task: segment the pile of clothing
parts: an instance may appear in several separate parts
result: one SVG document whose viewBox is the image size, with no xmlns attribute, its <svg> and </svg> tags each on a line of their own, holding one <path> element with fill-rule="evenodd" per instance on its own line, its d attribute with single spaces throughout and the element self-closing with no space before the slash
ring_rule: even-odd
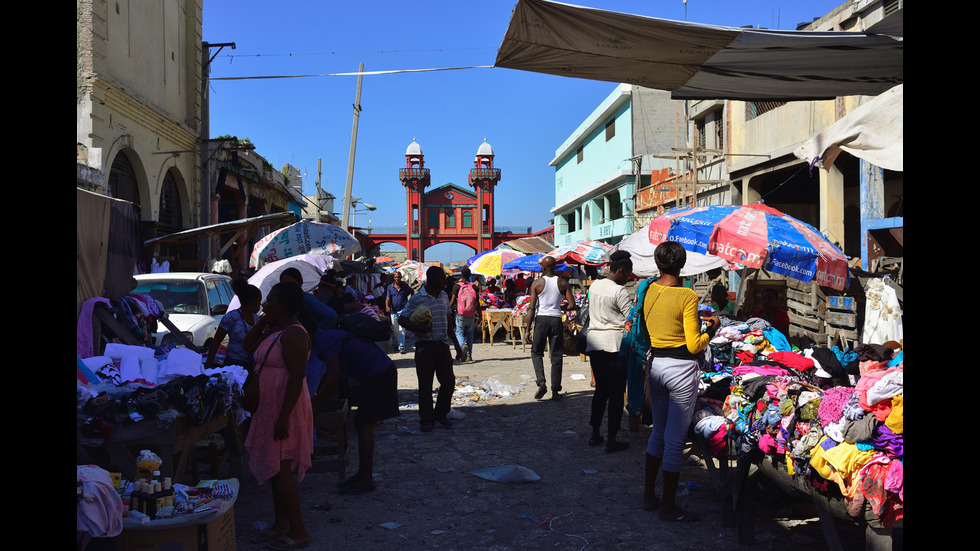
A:
<svg viewBox="0 0 980 551">
<path fill-rule="evenodd" d="M 705 437 L 712 454 L 717 454 L 731 442 L 740 455 L 763 453 L 774 457 L 791 475 L 803 478 L 821 492 L 841 494 L 852 516 L 860 516 L 866 503 L 885 527 L 902 518 L 903 490 L 903 355 L 896 342 L 889 345 L 862 344 L 852 350 L 818 347 L 792 351 L 781 335 L 762 320 L 725 320 L 710 345 L 702 369 L 698 410 L 693 421 L 695 431 Z"/>
</svg>

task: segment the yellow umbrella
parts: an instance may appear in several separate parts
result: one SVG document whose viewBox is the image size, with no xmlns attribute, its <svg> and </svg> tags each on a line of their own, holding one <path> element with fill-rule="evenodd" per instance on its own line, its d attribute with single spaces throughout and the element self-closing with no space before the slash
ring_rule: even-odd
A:
<svg viewBox="0 0 980 551">
<path fill-rule="evenodd" d="M 475 259 L 470 266 L 471 271 L 486 276 L 492 276 L 497 277 L 502 274 L 515 273 L 520 270 L 504 270 L 503 265 L 511 261 L 523 257 L 523 253 L 511 250 L 506 250 L 498 249 L 482 255 Z"/>
</svg>

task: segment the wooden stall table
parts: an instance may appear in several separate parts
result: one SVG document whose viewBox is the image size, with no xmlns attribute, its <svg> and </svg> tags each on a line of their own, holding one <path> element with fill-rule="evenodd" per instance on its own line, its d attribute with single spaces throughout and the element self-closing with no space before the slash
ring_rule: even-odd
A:
<svg viewBox="0 0 980 551">
<path fill-rule="evenodd" d="M 198 426 L 188 426 L 182 418 L 178 417 L 167 426 L 163 427 L 152 421 L 144 421 L 136 425 L 118 428 L 99 445 L 85 444 L 88 449 L 101 447 L 111 460 L 120 470 L 124 478 L 131 480 L 135 479 L 136 469 L 136 460 L 140 449 L 152 449 L 161 457 L 160 471 L 166 476 L 172 475 L 174 482 L 182 482 L 189 463 L 193 457 L 195 444 L 202 439 L 214 434 L 220 434 L 225 438 L 226 446 L 225 459 L 231 458 L 235 460 L 235 475 L 239 477 L 241 466 L 241 442 L 239 433 L 230 416 L 221 414 Z"/>
<path fill-rule="evenodd" d="M 512 309 L 506 309 L 486 309 L 481 312 L 482 326 L 483 333 L 489 333 L 489 342 L 492 347 L 495 333 L 502 328 L 506 330 L 513 340 L 512 329 Z M 487 342 L 487 338 L 483 337 L 484 342 Z"/>
<path fill-rule="evenodd" d="M 512 348 L 516 348 L 517 340 L 516 342 L 514 332 L 516 329 L 517 333 L 516 338 L 519 338 L 522 348 L 522 352 L 526 350 L 527 343 L 526 339 L 529 333 L 530 328 L 530 324 L 525 324 L 524 316 L 512 316 L 511 324 Z"/>
</svg>

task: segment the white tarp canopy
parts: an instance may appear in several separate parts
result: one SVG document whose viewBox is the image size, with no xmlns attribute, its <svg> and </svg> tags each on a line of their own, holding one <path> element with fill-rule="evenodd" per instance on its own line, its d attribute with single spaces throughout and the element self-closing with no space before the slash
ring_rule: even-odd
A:
<svg viewBox="0 0 980 551">
<path fill-rule="evenodd" d="M 734 28 L 673 21 L 540 0 L 518 0 L 497 56 L 494 66 L 578 78 L 629 84 L 670 91 L 673 99 L 794 100 L 830 99 L 850 95 L 878 95 L 903 82 L 902 10 L 891 15 L 878 27 L 894 34 L 842 32 L 790 31 Z"/>
<path fill-rule="evenodd" d="M 841 151 L 845 151 L 874 165 L 894 171 L 903 171 L 903 85 L 899 85 L 870 100 L 846 115 L 817 135 L 803 142 L 794 153 L 798 157 L 812 163 L 816 159 L 815 166 L 830 167 Z"/>
</svg>

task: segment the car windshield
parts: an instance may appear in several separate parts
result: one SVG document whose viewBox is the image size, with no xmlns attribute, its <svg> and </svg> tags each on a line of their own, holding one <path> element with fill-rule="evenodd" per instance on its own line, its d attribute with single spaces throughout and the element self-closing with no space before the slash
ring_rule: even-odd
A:
<svg viewBox="0 0 980 551">
<path fill-rule="evenodd" d="M 206 301 L 200 285 L 197 281 L 177 280 L 162 280 L 143 281 L 133 290 L 131 294 L 148 294 L 163 305 L 164 310 L 169 314 L 193 314 L 204 315 L 208 314 Z"/>
</svg>

